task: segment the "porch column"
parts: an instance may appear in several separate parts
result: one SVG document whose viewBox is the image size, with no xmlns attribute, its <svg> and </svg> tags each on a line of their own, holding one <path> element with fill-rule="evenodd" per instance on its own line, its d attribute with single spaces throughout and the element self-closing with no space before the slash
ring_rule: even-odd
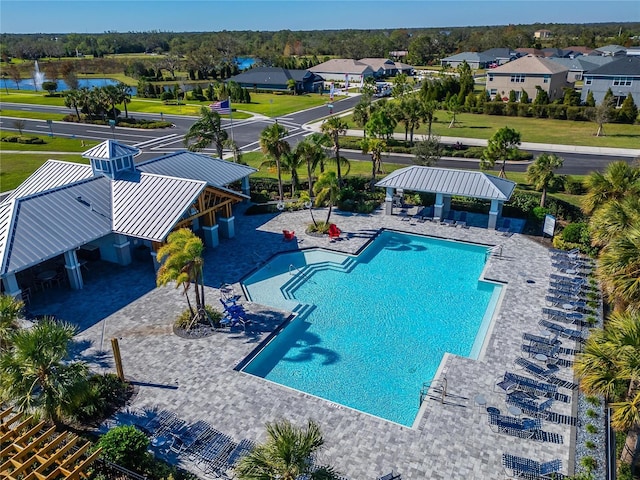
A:
<svg viewBox="0 0 640 480">
<path fill-rule="evenodd" d="M 6 276 L 2 277 L 2 280 L 4 287 L 5 292 L 7 296 L 10 296 L 20 300 L 22 299 L 22 292 L 19 287 L 15 273 L 8 273 Z"/>
<path fill-rule="evenodd" d="M 250 185 L 249 178 L 250 177 L 246 176 L 242 178 L 242 180 L 241 189 L 243 194 L 249 196 L 250 196 Z M 250 201 L 250 199 L 245 199 L 244 202 L 246 202 Z"/>
<path fill-rule="evenodd" d="M 235 236 L 234 215 L 229 217 L 223 217 L 219 218 L 218 223 L 220 228 L 219 233 L 222 238 L 232 238 Z"/>
<path fill-rule="evenodd" d="M 394 191 L 393 187 L 386 187 L 385 206 L 385 215 L 392 215 L 393 211 L 392 209 L 393 207 L 393 195 Z"/>
<path fill-rule="evenodd" d="M 132 260 L 131 250 L 129 238 L 125 236 L 120 234 L 115 235 L 114 247 L 118 264 L 124 266 L 131 264 Z"/>
<path fill-rule="evenodd" d="M 78 261 L 75 249 L 65 251 L 64 255 L 65 263 L 65 267 L 71 288 L 74 290 L 78 290 L 82 289 L 84 285 L 81 271 L 81 267 Z"/>
<path fill-rule="evenodd" d="M 451 196 L 449 195 L 443 195 L 443 215 L 446 219 L 448 217 L 451 209 Z"/>
<path fill-rule="evenodd" d="M 439 192 L 436 193 L 436 198 L 434 206 L 434 220 L 437 219 L 439 220 L 443 218 L 444 201 L 443 194 Z"/>
<path fill-rule="evenodd" d="M 502 201 L 493 199 L 491 203 L 489 214 L 488 225 L 488 229 L 495 229 L 498 223 L 498 220 L 501 215 L 502 209 L 502 205 L 503 205 Z"/>
<path fill-rule="evenodd" d="M 157 273 L 160 267 L 160 264 L 157 259 L 157 252 L 151 249 L 150 254 L 152 258 L 154 268 L 154 272 L 156 272 Z"/>
<path fill-rule="evenodd" d="M 202 228 L 204 239 L 205 246 L 213 248 L 217 247 L 219 244 L 219 225 L 213 225 L 211 226 L 203 226 Z"/>
</svg>

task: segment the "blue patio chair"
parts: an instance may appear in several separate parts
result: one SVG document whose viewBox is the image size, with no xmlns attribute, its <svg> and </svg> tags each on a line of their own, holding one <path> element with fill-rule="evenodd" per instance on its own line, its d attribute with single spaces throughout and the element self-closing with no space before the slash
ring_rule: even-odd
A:
<svg viewBox="0 0 640 480">
<path fill-rule="evenodd" d="M 523 340 L 532 343 L 540 344 L 545 345 L 559 345 L 562 343 L 558 339 L 557 335 L 552 337 L 545 337 L 525 332 L 523 335 Z"/>
<path fill-rule="evenodd" d="M 570 300 L 575 299 L 579 301 L 586 301 L 587 299 L 586 294 L 579 291 L 573 291 L 561 288 L 550 287 L 547 292 L 549 295 L 554 296 L 561 298 L 565 298 Z"/>
<path fill-rule="evenodd" d="M 488 414 L 488 420 L 491 430 L 497 433 L 503 433 L 520 438 L 531 438 L 535 435 L 535 431 L 541 429 L 542 423 L 540 419 L 519 418 L 497 414 Z"/>
<path fill-rule="evenodd" d="M 515 360 L 515 365 L 519 366 L 529 373 L 540 379 L 547 380 L 552 374 L 553 376 L 554 371 L 546 369 L 524 358 L 520 357 Z"/>
<path fill-rule="evenodd" d="M 574 340 L 583 341 L 584 339 L 583 335 L 581 330 L 570 329 L 563 326 L 543 319 L 539 321 L 539 324 L 549 330 L 556 332 L 560 335 L 568 338 Z"/>
<path fill-rule="evenodd" d="M 502 226 L 498 228 L 497 227 L 497 231 L 504 233 L 508 233 L 510 229 L 511 225 L 511 221 L 510 218 L 503 218 Z"/>
<path fill-rule="evenodd" d="M 561 465 L 561 460 L 558 459 L 542 463 L 534 460 L 505 453 L 502 456 L 502 464 L 509 476 L 530 480 L 538 480 L 541 478 L 555 478 L 559 479 L 565 477 L 560 473 Z"/>
<path fill-rule="evenodd" d="M 504 379 L 507 381 L 513 382 L 515 386 L 513 390 L 518 390 L 530 393 L 536 396 L 543 396 L 553 398 L 555 397 L 559 386 L 522 376 L 511 372 L 505 372 Z"/>
<path fill-rule="evenodd" d="M 543 308 L 542 311 L 549 319 L 553 319 L 560 320 L 566 323 L 577 323 L 585 318 L 583 313 L 577 312 L 570 312 L 548 308 Z"/>
<path fill-rule="evenodd" d="M 506 402 L 508 405 L 512 405 L 518 407 L 527 414 L 535 417 L 544 415 L 554 402 L 554 398 L 545 398 L 541 400 L 536 397 L 532 398 L 526 393 L 516 391 L 507 395 Z"/>
<path fill-rule="evenodd" d="M 553 345 L 549 345 L 539 344 L 534 343 L 532 344 L 523 344 L 521 347 L 522 351 L 526 353 L 530 356 L 540 355 L 544 355 L 549 358 L 554 358 L 558 356 L 560 348 L 560 344 Z"/>
<path fill-rule="evenodd" d="M 565 283 L 569 283 L 575 285 L 584 285 L 588 283 L 586 279 L 582 277 L 570 276 L 563 275 L 552 273 L 550 275 L 550 279 Z"/>
</svg>

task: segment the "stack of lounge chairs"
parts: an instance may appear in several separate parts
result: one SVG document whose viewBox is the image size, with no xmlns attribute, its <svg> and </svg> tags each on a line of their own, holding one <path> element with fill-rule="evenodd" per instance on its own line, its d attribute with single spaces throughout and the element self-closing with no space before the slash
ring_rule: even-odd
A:
<svg viewBox="0 0 640 480">
<path fill-rule="evenodd" d="M 224 315 L 220 322 L 223 327 L 228 327 L 241 326 L 244 330 L 249 322 L 248 315 L 246 311 L 242 305 L 237 303 L 234 301 L 225 301 L 224 299 L 220 299 L 220 301 L 223 306 Z"/>
</svg>

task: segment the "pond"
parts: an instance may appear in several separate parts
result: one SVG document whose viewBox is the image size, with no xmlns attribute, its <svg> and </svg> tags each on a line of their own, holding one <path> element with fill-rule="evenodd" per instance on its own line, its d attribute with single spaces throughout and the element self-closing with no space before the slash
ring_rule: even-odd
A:
<svg viewBox="0 0 640 480">
<path fill-rule="evenodd" d="M 92 78 L 88 79 L 78 79 L 79 88 L 84 88 L 103 87 L 109 85 L 117 85 L 119 82 L 115 80 L 107 78 Z M 35 90 L 33 79 L 23 79 L 16 83 L 15 81 L 8 79 L 3 79 L 2 87 L 31 91 Z M 69 90 L 69 88 L 64 80 L 58 78 L 56 81 L 58 87 L 57 92 Z M 131 87 L 132 95 L 135 95 L 136 91 L 136 87 Z M 38 85 L 37 91 L 42 91 L 41 85 Z"/>
</svg>

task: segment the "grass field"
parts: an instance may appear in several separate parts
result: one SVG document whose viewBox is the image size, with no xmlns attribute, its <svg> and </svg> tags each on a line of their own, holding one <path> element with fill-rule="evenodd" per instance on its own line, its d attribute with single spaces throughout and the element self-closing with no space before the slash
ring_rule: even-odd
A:
<svg viewBox="0 0 640 480">
<path fill-rule="evenodd" d="M 52 138 L 45 135 L 33 135 L 29 134 L 28 137 L 37 137 L 44 140 L 45 144 L 24 144 L 9 142 L 4 142 L 0 141 L 0 152 L 5 151 L 31 151 L 35 152 L 39 151 L 60 152 L 83 152 L 98 144 L 100 142 L 85 140 L 82 147 L 82 140 L 78 139 L 55 137 Z M 3 139 L 7 134 L 2 135 Z M 11 135 L 15 135 L 12 131 Z"/>
<path fill-rule="evenodd" d="M 2 159 L 2 168 L 0 171 L 0 191 L 6 191 L 14 189 L 19 185 L 38 168 L 48 160 L 52 158 L 57 160 L 74 162 L 86 164 L 90 162 L 77 154 L 56 155 L 32 153 L 5 155 L 0 152 Z"/>
<path fill-rule="evenodd" d="M 438 111 L 437 116 L 437 121 L 433 123 L 432 130 L 436 135 L 469 138 L 489 139 L 499 128 L 508 126 L 519 131 L 523 142 L 543 143 L 569 145 L 581 145 L 599 147 L 640 148 L 640 128 L 636 125 L 614 124 L 606 124 L 604 128 L 607 136 L 599 137 L 594 136 L 598 126 L 591 122 L 582 122 L 532 118 L 497 116 L 463 113 L 456 116 L 459 126 L 452 128 L 448 128 L 451 117 L 446 111 Z M 414 135 L 426 135 L 428 126 L 422 125 Z M 398 133 L 404 133 L 404 126 L 400 124 L 394 129 Z M 357 128 L 350 117 L 345 117 L 351 128 Z"/>
<path fill-rule="evenodd" d="M 49 120 L 62 121 L 65 115 L 61 114 L 30 111 L 12 110 L 4 109 L 0 111 L 0 117 L 9 117 L 31 119 Z"/>
</svg>

